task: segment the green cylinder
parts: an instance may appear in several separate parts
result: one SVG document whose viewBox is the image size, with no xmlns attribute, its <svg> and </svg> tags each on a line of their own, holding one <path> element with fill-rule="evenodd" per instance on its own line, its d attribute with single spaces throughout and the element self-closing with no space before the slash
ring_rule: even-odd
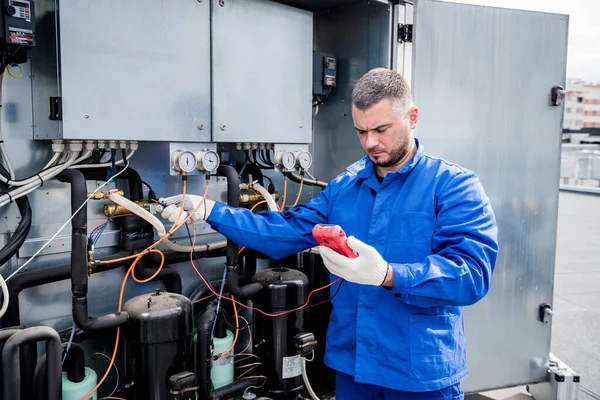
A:
<svg viewBox="0 0 600 400">
<path fill-rule="evenodd" d="M 224 355 L 218 359 L 212 361 L 211 376 L 211 380 L 215 389 L 222 387 L 228 384 L 233 383 L 234 379 L 234 360 L 232 356 L 233 354 L 233 348 L 229 353 Z M 213 337 L 214 354 L 217 355 L 227 351 L 232 345 L 234 338 L 234 334 L 227 330 L 224 338 Z"/>
<path fill-rule="evenodd" d="M 62 400 L 79 400 L 97 385 L 97 375 L 95 371 L 85 366 L 85 377 L 83 381 L 79 382 L 71 382 L 67 377 L 67 372 L 62 372 Z M 97 400 L 97 392 L 95 392 L 90 396 L 84 400 Z"/>
</svg>

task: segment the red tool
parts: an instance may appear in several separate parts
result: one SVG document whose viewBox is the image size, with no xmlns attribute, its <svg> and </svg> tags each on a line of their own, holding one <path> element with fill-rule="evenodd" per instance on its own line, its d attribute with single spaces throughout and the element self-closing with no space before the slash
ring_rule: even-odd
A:
<svg viewBox="0 0 600 400">
<path fill-rule="evenodd" d="M 321 245 L 332 249 L 338 253 L 349 258 L 355 258 L 359 255 L 355 251 L 348 246 L 346 234 L 339 225 L 325 224 L 317 224 L 313 229 L 312 234 L 316 241 Z"/>
</svg>

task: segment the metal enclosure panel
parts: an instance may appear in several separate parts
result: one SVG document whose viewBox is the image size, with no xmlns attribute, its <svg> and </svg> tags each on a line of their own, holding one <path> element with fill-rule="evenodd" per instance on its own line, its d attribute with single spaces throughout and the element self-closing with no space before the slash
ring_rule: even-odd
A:
<svg viewBox="0 0 600 400">
<path fill-rule="evenodd" d="M 210 141 L 210 6 L 208 2 L 178 0 L 165 2 L 160 0 L 103 1 L 85 0 L 60 0 L 60 62 L 63 104 L 63 138 L 68 139 L 108 139 L 198 141 Z"/>
<path fill-rule="evenodd" d="M 61 137 L 62 122 L 49 119 L 50 111 L 50 97 L 60 96 L 60 89 L 57 65 L 57 43 L 56 34 L 58 15 L 56 0 L 37 0 L 35 4 L 36 36 L 37 45 L 29 51 L 31 70 L 30 76 L 32 89 L 31 93 L 32 97 L 33 121 L 32 127 L 34 139 L 57 139 Z"/>
<path fill-rule="evenodd" d="M 211 0 L 213 4 L 212 28 L 213 94 L 213 141 L 222 142 L 310 143 L 312 138 L 312 62 L 313 20 L 312 13 L 266 0 L 226 0 L 221 7 L 218 0 Z"/>
<path fill-rule="evenodd" d="M 351 112 L 351 95 L 354 85 L 362 75 L 372 68 L 388 66 L 391 55 L 390 32 L 390 22 L 391 6 L 380 2 L 361 2 L 363 3 L 315 14 L 315 50 L 332 53 L 338 60 L 338 84 L 329 97 L 318 107 L 314 122 L 314 144 L 313 148 L 314 160 L 314 174 L 318 179 L 328 181 L 346 169 L 346 167 L 364 156 L 353 124 Z"/>
<path fill-rule="evenodd" d="M 428 153 L 457 163 L 477 173 L 491 201 L 499 226 L 500 253 L 489 294 L 475 306 L 467 308 L 465 313 L 469 376 L 464 383 L 465 391 L 477 391 L 546 379 L 550 348 L 551 326 L 537 320 L 538 307 L 543 303 L 552 304 L 557 221 L 560 154 L 563 108 L 550 106 L 551 87 L 565 84 L 568 16 L 465 5 L 427 0 L 418 0 L 415 7 L 413 89 L 416 103 L 420 109 L 420 120 L 416 133 Z"/>
</svg>

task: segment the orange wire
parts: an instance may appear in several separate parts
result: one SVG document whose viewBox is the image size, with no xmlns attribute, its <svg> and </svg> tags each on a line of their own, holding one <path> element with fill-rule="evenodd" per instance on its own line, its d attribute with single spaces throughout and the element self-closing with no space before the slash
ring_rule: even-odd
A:
<svg viewBox="0 0 600 400">
<path fill-rule="evenodd" d="M 283 184 L 284 186 L 284 190 L 282 199 L 282 203 L 280 209 L 280 211 L 283 211 L 285 206 L 286 199 L 287 193 L 287 179 L 284 175 L 284 180 Z"/>
<path fill-rule="evenodd" d="M 219 358 L 223 356 L 228 354 L 234 347 L 236 343 L 238 338 L 239 328 L 239 321 L 238 314 L 234 297 L 232 294 L 231 299 L 233 305 L 236 322 L 236 329 L 234 338 L 233 342 L 230 347 L 225 351 L 219 354 L 218 357 Z"/>
<path fill-rule="evenodd" d="M 296 206 L 298 203 L 302 193 L 303 187 L 304 176 L 302 175 L 301 179 L 298 193 L 294 203 L 292 207 L 292 208 Z"/>
<path fill-rule="evenodd" d="M 127 272 L 122 282 L 119 296 L 118 313 L 122 312 L 122 307 L 124 291 L 127 280 L 130 274 L 135 282 L 142 283 L 147 282 L 155 278 L 160 272 L 164 265 L 164 255 L 160 250 L 156 250 L 155 247 L 187 222 L 201 207 L 207 194 L 209 185 L 209 181 L 207 181 L 205 191 L 198 205 L 180 225 L 174 224 L 169 231 L 169 234 L 165 235 L 152 245 L 147 248 L 142 252 L 138 254 L 122 258 L 118 260 L 119 261 L 135 258 Z M 146 280 L 139 280 L 135 277 L 133 272 L 137 262 L 147 254 L 153 252 L 160 253 L 161 261 L 156 273 Z M 85 400 L 96 391 L 103 383 L 106 379 L 110 371 L 114 364 L 118 350 L 120 331 L 120 327 L 117 327 L 117 332 L 113 354 L 111 358 L 110 363 L 103 377 L 94 388 L 79 400 Z M 176 221 L 178 221 L 184 209 L 186 193 L 186 181 L 183 182 L 182 203 Z M 117 262 L 117 260 L 110 260 L 103 263 Z"/>
</svg>

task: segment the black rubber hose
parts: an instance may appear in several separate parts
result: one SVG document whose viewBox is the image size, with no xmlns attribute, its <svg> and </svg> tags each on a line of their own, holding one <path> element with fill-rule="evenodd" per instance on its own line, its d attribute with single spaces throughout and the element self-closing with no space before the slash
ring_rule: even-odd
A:
<svg viewBox="0 0 600 400">
<path fill-rule="evenodd" d="M 61 346 L 59 334 L 53 329 L 48 327 L 40 326 L 38 327 L 28 328 L 16 333 L 9 338 L 4 347 L 2 355 L 3 375 L 3 389 L 4 399 L 21 399 L 21 378 L 19 372 L 20 361 L 19 352 L 19 347 L 28 343 L 36 343 L 40 341 L 46 341 L 47 366 L 47 373 L 48 379 L 46 393 L 46 399 L 51 400 L 59 400 L 61 397 L 61 386 L 62 382 L 61 369 Z"/>
<path fill-rule="evenodd" d="M 304 185 L 313 186 L 324 188 L 328 185 L 328 183 L 317 179 L 313 179 L 305 177 L 304 178 L 303 183 Z M 302 178 L 302 176 L 296 173 L 292 172 L 286 174 L 289 179 L 294 182 L 299 183 L 301 182 Z"/>
<path fill-rule="evenodd" d="M 87 207 L 81 207 L 87 199 L 87 190 L 85 177 L 80 171 L 73 169 L 67 169 L 56 177 L 62 182 L 68 182 L 71 186 L 71 209 L 74 216 L 71 221 L 72 231 L 71 264 L 72 298 L 72 311 L 74 322 L 83 330 L 102 330 L 115 328 L 127 322 L 128 316 L 126 312 L 108 314 L 100 317 L 90 317 L 88 311 L 88 301 L 87 297 L 88 289 L 87 240 Z M 81 206 L 80 212 L 76 212 Z"/>
<path fill-rule="evenodd" d="M 211 351 L 211 332 L 216 316 L 215 308 L 210 308 L 202 314 L 198 321 L 197 344 L 197 371 L 198 383 L 200 388 L 201 398 L 209 399 L 212 392 L 211 371 L 212 362 Z"/>
<path fill-rule="evenodd" d="M 227 288 L 232 295 L 241 299 L 246 299 L 259 292 L 263 286 L 259 283 L 254 283 L 240 287 L 238 274 L 236 270 L 238 247 L 233 241 L 227 238 Z M 236 171 L 233 167 L 226 165 L 221 165 L 217 171 L 217 176 L 227 177 L 227 204 L 232 207 L 239 207 L 239 178 Z"/>
<path fill-rule="evenodd" d="M 242 379 L 234 382 L 228 385 L 215 389 L 211 395 L 210 400 L 222 400 L 237 396 L 241 394 L 250 387 L 258 387 L 261 385 L 263 378 L 250 378 L 248 379 Z"/>
<path fill-rule="evenodd" d="M 234 296 L 239 299 L 247 299 L 253 296 L 262 290 L 262 284 L 256 282 L 241 286 L 239 284 L 239 276 L 234 265 L 228 265 L 226 279 L 227 277 L 227 287 L 230 293 Z"/>
<path fill-rule="evenodd" d="M 17 205 L 20 213 L 21 219 L 13 235 L 8 240 L 4 247 L 0 251 L 0 266 L 2 266 L 8 262 L 17 252 L 21 247 L 25 241 L 29 233 L 32 223 L 32 210 L 27 196 L 24 196 L 16 200 Z M 0 174 L 9 179 L 11 178 L 8 172 L 0 163 Z M 4 190 L 9 188 L 4 183 L 0 183 L 0 190 Z"/>
<path fill-rule="evenodd" d="M 69 381 L 77 383 L 83 381 L 85 378 L 85 354 L 82 347 L 76 343 L 72 343 L 69 349 L 62 367 L 63 371 L 67 372 L 67 376 Z"/>
<path fill-rule="evenodd" d="M 227 204 L 232 207 L 239 207 L 239 177 L 236 171 L 233 167 L 226 165 L 220 165 L 217 171 L 217 176 L 226 177 L 227 181 Z M 227 242 L 227 265 L 234 265 L 237 259 L 238 247 L 235 243 L 228 239 Z"/>
<path fill-rule="evenodd" d="M 20 373 L 22 378 L 21 381 L 21 393 L 24 398 L 30 398 L 34 392 L 31 384 L 33 381 L 35 364 L 37 359 L 37 348 L 36 344 L 28 344 L 21 347 L 21 354 Z M 10 328 L 6 328 L 0 329 L 0 344 L 2 344 L 8 340 L 12 335 L 24 329 L 21 327 L 12 327 Z"/>
</svg>

